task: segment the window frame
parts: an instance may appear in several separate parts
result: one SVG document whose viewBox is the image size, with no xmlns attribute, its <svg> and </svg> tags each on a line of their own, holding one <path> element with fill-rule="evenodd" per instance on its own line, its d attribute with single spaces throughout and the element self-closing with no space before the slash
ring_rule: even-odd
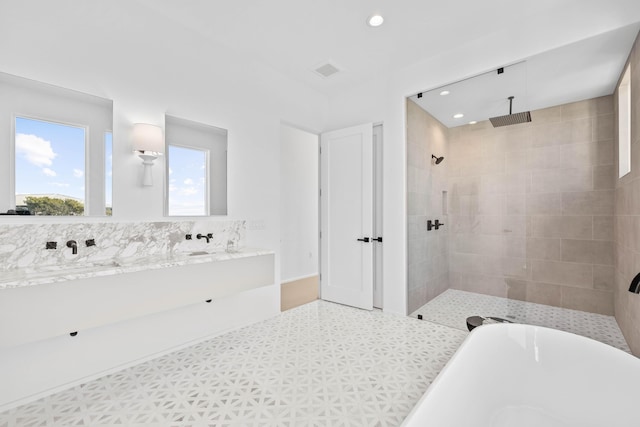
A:
<svg viewBox="0 0 640 427">
<path fill-rule="evenodd" d="M 16 145 L 16 138 L 17 134 L 16 127 L 17 118 L 48 123 L 76 128 L 83 129 L 84 133 L 84 175 L 83 179 L 84 183 L 84 209 L 83 214 L 79 217 L 85 217 L 90 208 L 90 202 L 88 194 L 89 190 L 88 177 L 90 173 L 89 141 L 90 128 L 87 125 L 63 122 L 40 117 L 30 116 L 14 113 L 12 119 L 12 136 L 11 147 L 13 152 L 11 159 L 13 164 L 11 177 L 12 181 L 11 183 L 12 189 L 10 196 L 10 204 L 15 208 L 17 204 L 16 199 L 17 188 L 16 175 L 16 158 L 17 154 Z M 63 216 L 68 217 L 72 215 L 42 215 L 46 217 L 58 217 Z"/>
<path fill-rule="evenodd" d="M 165 151 L 166 155 L 165 168 L 164 215 L 171 218 L 182 217 L 192 217 L 196 218 L 222 216 L 228 216 L 228 178 L 227 169 L 228 131 L 222 128 L 169 115 L 165 115 Z M 170 215 L 169 208 L 170 167 L 169 152 L 170 146 L 206 151 L 205 214 L 201 215 Z M 213 187 L 212 180 L 224 175 L 224 192 L 217 187 Z M 219 158 L 214 157 L 223 152 L 225 154 Z M 224 164 L 224 168 L 217 169 L 216 166 Z M 220 150 L 223 144 L 225 150 Z M 225 201 L 222 206 L 221 200 Z"/>
<path fill-rule="evenodd" d="M 166 216 L 171 217 L 201 217 L 210 216 L 210 168 L 210 149 L 200 147 L 189 144 L 175 143 L 171 143 L 167 142 L 166 145 L 167 181 L 166 198 Z M 171 178 L 169 173 L 170 165 L 170 149 L 169 151 L 170 146 L 198 151 L 204 152 L 205 164 L 204 203 L 204 213 L 200 215 L 190 214 L 192 215 L 172 215 L 170 212 L 170 180 Z"/>
<path fill-rule="evenodd" d="M 76 127 L 85 129 L 85 207 L 83 216 L 37 216 L 41 218 L 68 218 L 105 217 L 105 168 L 104 139 L 99 136 L 113 129 L 113 101 L 96 96 L 0 72 L 0 90 L 4 94 L 0 99 L 0 134 L 8 135 L 7 144 L 0 144 L 0 212 L 3 213 L 10 209 L 15 209 L 16 177 L 16 155 L 15 138 L 17 117 Z M 36 216 L 20 217 L 24 218 L 35 218 Z"/>
</svg>

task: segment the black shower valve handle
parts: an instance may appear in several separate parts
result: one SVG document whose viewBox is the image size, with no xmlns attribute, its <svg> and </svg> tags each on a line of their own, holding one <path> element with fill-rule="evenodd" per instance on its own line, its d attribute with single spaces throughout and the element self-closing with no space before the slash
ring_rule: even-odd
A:
<svg viewBox="0 0 640 427">
<path fill-rule="evenodd" d="M 437 230 L 441 227 L 445 225 L 446 224 L 442 223 L 437 219 L 436 219 L 434 224 L 434 228 Z"/>
</svg>

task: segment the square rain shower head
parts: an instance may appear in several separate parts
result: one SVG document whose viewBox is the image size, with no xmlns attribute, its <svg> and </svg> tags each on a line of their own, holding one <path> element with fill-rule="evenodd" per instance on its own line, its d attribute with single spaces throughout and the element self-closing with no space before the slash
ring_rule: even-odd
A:
<svg viewBox="0 0 640 427">
<path fill-rule="evenodd" d="M 503 116 L 495 117 L 489 119 L 494 127 L 499 127 L 531 122 L 531 114 L 528 110 L 524 112 L 516 113 Z"/>
</svg>

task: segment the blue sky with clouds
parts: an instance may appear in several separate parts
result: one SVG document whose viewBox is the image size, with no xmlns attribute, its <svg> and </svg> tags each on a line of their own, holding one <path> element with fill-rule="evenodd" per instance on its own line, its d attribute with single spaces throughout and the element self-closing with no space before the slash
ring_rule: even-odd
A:
<svg viewBox="0 0 640 427">
<path fill-rule="evenodd" d="M 182 216 L 193 215 L 206 215 L 205 203 L 206 177 L 206 152 L 202 150 L 192 149 L 171 145 L 169 145 L 169 215 L 178 215 Z"/>
<path fill-rule="evenodd" d="M 85 132 L 83 128 L 18 117 L 16 123 L 15 147 L 16 151 L 16 194 L 62 194 L 84 200 L 85 196 Z"/>
</svg>

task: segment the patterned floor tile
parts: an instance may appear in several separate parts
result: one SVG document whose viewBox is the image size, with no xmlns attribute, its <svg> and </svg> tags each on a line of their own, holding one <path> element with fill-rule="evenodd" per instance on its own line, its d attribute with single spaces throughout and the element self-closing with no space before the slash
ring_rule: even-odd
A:
<svg viewBox="0 0 640 427">
<path fill-rule="evenodd" d="M 26 426 L 181 426 L 398 426 L 467 335 L 464 331 L 410 318 L 360 310 L 322 301 L 318 301 L 286 312 L 270 320 L 243 328 L 56 394 L 0 414 L 0 427 Z"/>
<path fill-rule="evenodd" d="M 629 348 L 614 317 L 603 315 L 527 302 L 449 289 L 411 314 L 412 318 L 422 314 L 424 320 L 467 331 L 466 320 L 469 316 L 497 317 L 504 318 L 516 322 L 554 328 L 588 337 L 610 345 L 630 353 Z"/>
</svg>

